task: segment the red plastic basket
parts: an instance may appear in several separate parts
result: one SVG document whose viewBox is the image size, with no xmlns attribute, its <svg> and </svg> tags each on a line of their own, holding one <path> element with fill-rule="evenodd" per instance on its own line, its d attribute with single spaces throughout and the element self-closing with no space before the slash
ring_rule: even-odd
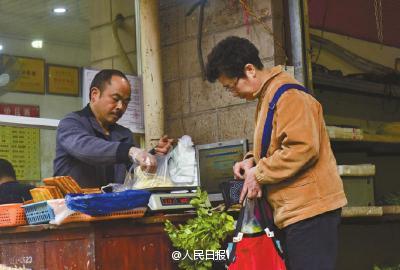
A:
<svg viewBox="0 0 400 270">
<path fill-rule="evenodd" d="M 15 203 L 17 204 L 8 204 L 0 205 L 0 227 L 11 227 L 16 226 L 25 225 L 28 223 L 27 222 L 24 210 L 21 206 L 23 205 L 19 203 Z"/>
</svg>

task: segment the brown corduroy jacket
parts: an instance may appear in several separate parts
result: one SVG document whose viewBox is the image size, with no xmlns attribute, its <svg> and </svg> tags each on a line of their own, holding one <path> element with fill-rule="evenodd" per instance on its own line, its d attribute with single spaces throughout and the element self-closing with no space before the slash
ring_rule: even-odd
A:
<svg viewBox="0 0 400 270">
<path fill-rule="evenodd" d="M 271 143 L 266 157 L 260 157 L 262 136 L 269 103 L 277 90 L 281 85 L 291 83 L 299 84 L 292 76 L 282 70 L 282 67 L 278 66 L 270 69 L 268 78 L 259 90 L 253 95 L 259 99 L 256 115 L 256 129 L 255 127 L 253 153 L 256 164 L 256 171 L 255 175 L 258 182 L 262 184 L 267 184 L 267 197 L 274 211 L 274 220 L 277 227 L 282 228 L 294 223 L 344 206 L 347 202 L 343 188 L 343 183 L 337 171 L 336 161 L 332 151 L 323 116 L 322 105 L 311 95 L 295 89 L 290 89 L 284 93 L 276 104 L 271 137 Z"/>
</svg>

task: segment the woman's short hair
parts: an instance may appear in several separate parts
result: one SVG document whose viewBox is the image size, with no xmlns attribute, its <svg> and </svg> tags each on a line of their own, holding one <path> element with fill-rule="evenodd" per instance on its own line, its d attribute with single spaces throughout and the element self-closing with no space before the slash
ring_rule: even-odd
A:
<svg viewBox="0 0 400 270">
<path fill-rule="evenodd" d="M 263 65 L 260 58 L 258 49 L 247 39 L 234 36 L 230 36 L 221 41 L 215 46 L 207 57 L 206 74 L 207 80 L 214 83 L 222 74 L 230 78 L 240 78 L 245 76 L 244 71 L 245 65 L 252 64 L 259 70 L 263 69 Z"/>
</svg>

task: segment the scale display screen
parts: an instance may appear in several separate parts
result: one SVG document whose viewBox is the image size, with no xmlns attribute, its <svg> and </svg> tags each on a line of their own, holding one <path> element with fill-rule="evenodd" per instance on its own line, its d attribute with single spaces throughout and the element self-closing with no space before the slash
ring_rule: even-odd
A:
<svg viewBox="0 0 400 270">
<path fill-rule="evenodd" d="M 160 199 L 162 206 L 166 206 L 181 205 L 186 205 L 190 204 L 190 199 L 191 201 L 192 197 L 160 197 Z"/>
</svg>

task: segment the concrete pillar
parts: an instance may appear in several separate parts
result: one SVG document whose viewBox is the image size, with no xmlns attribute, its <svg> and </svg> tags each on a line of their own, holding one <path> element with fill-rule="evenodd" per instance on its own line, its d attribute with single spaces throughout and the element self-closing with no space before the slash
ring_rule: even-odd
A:
<svg viewBox="0 0 400 270">
<path fill-rule="evenodd" d="M 91 67 L 97 69 L 112 68 L 120 70 L 127 74 L 134 75 L 137 73 L 136 66 L 136 54 L 135 22 L 135 11 L 134 0 L 90 0 L 89 5 L 90 41 L 91 47 L 90 51 L 91 55 L 90 59 Z M 118 22 L 116 19 L 119 13 L 125 18 L 120 23 L 116 28 Z M 118 31 L 119 42 L 114 38 Z"/>
<path fill-rule="evenodd" d="M 153 147 L 157 144 L 158 140 L 164 133 L 164 109 L 162 81 L 160 34 L 159 17 L 159 0 L 140 0 L 140 10 L 141 50 L 142 64 L 143 90 L 144 113 L 145 127 L 145 137 L 146 147 Z"/>
</svg>

